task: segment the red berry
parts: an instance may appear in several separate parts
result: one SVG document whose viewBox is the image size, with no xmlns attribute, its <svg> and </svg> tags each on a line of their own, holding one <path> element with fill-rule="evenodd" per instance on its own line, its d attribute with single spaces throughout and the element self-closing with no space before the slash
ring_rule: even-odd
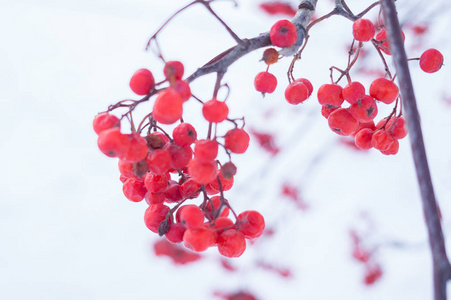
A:
<svg viewBox="0 0 451 300">
<path fill-rule="evenodd" d="M 288 47 L 292 45 L 296 42 L 297 38 L 297 31 L 295 26 L 288 20 L 278 20 L 272 27 L 270 31 L 270 37 L 271 43 L 275 46 L 285 48 L 283 47 Z"/>
<path fill-rule="evenodd" d="M 110 157 L 123 157 L 127 152 L 130 146 L 130 142 L 129 138 L 125 135 L 121 133 L 119 128 L 116 127 L 111 129 L 105 130 L 100 133 L 97 141 L 99 149 L 101 150 L 101 152 Z"/>
<path fill-rule="evenodd" d="M 188 205 L 185 205 L 183 210 L 181 211 L 180 216 L 181 223 L 185 224 L 185 225 L 188 229 L 192 229 L 200 227 L 203 223 L 204 219 L 204 214 L 201 209 L 197 206 L 192 204 Z"/>
<path fill-rule="evenodd" d="M 170 179 L 168 187 L 164 190 L 165 202 L 170 203 L 175 203 L 180 201 L 184 199 L 183 198 L 181 191 L 181 188 L 179 184 L 175 181 L 171 180 Z"/>
<path fill-rule="evenodd" d="M 138 95 L 146 95 L 150 93 L 150 92 L 154 87 L 155 83 L 154 78 L 152 74 L 149 70 L 145 69 L 140 69 L 134 73 L 131 79 L 129 84 L 132 91 Z"/>
<path fill-rule="evenodd" d="M 163 204 L 152 204 L 146 209 L 144 219 L 146 225 L 149 229 L 155 233 L 158 233 L 160 224 L 165 220 L 168 213 L 169 213 L 170 209 L 169 207 Z"/>
<path fill-rule="evenodd" d="M 148 173 L 144 181 L 145 186 L 149 192 L 154 193 L 160 193 L 162 192 L 167 188 L 168 184 L 168 179 L 165 174 L 155 175 Z"/>
<path fill-rule="evenodd" d="M 386 124 L 387 120 L 387 118 L 385 118 L 381 120 L 376 124 L 375 129 L 379 129 Z"/>
<path fill-rule="evenodd" d="M 343 98 L 349 103 L 352 104 L 356 103 L 357 101 L 362 99 L 365 95 L 365 89 L 363 85 L 359 82 L 354 81 L 356 82 L 351 82 L 343 88 L 342 93 Z"/>
<path fill-rule="evenodd" d="M 210 182 L 215 178 L 216 178 L 218 170 L 217 169 L 216 163 L 213 161 L 207 162 L 203 162 L 195 158 L 191 159 L 188 165 L 188 172 L 192 178 L 196 180 L 199 184 L 206 184 Z"/>
<path fill-rule="evenodd" d="M 180 191 L 184 199 L 189 198 L 194 198 L 198 196 L 200 192 L 199 190 L 201 186 L 200 185 L 197 181 L 192 178 L 190 178 L 182 184 L 180 188 Z"/>
<path fill-rule="evenodd" d="M 129 178 L 124 182 L 123 187 L 123 192 L 126 198 L 133 202 L 139 202 L 143 200 L 147 192 L 147 191 L 142 180 L 133 178 Z"/>
<path fill-rule="evenodd" d="M 156 204 L 160 204 L 164 203 L 165 199 L 164 193 L 155 193 L 147 192 L 145 196 L 146 203 L 149 205 Z"/>
<path fill-rule="evenodd" d="M 163 124 L 174 124 L 177 120 L 181 119 L 183 111 L 183 103 L 182 99 L 179 94 L 175 92 L 170 89 L 160 92 L 155 102 L 153 108 L 153 116 L 156 121 Z"/>
<path fill-rule="evenodd" d="M 201 227 L 193 229 L 187 229 L 185 232 L 183 237 L 184 245 L 188 248 L 194 251 L 199 252 L 204 251 L 215 243 L 216 239 L 214 232 L 207 228 Z"/>
<path fill-rule="evenodd" d="M 119 159 L 118 163 L 118 167 L 121 174 L 127 178 L 138 178 L 138 176 L 136 176 L 134 171 L 133 168 L 134 163 L 124 161 L 124 160 Z M 146 171 L 147 173 L 147 170 Z"/>
<path fill-rule="evenodd" d="M 146 158 L 147 156 L 148 150 L 147 143 L 146 139 L 142 137 L 137 133 L 136 132 L 131 134 L 126 135 L 129 139 L 130 146 L 128 150 L 125 154 L 123 158 L 125 161 L 132 162 L 138 162 Z"/>
<path fill-rule="evenodd" d="M 179 243 L 183 241 L 183 236 L 187 228 L 186 227 L 186 226 L 181 223 L 180 223 L 171 224 L 171 225 L 165 235 L 165 236 L 168 241 L 172 243 Z"/>
<path fill-rule="evenodd" d="M 309 80 L 304 78 L 300 78 L 298 79 L 297 79 L 293 82 L 296 83 L 300 82 L 302 83 L 307 87 L 309 94 L 308 92 L 308 97 L 310 97 L 313 91 L 313 86 Z"/>
<path fill-rule="evenodd" d="M 219 193 L 219 190 L 213 188 L 209 182 L 206 186 L 205 184 L 205 190 L 207 194 L 208 195 L 215 195 Z"/>
<path fill-rule="evenodd" d="M 265 226 L 264 218 L 261 214 L 256 211 L 250 210 L 252 211 L 245 211 L 238 215 L 237 220 L 237 229 L 243 233 L 245 237 L 249 239 L 253 239 L 259 237 L 263 233 Z"/>
<path fill-rule="evenodd" d="M 233 221 L 226 217 L 223 216 L 219 217 L 214 220 L 214 225 L 212 222 L 210 228 L 210 229 L 214 231 L 217 237 L 225 231 L 229 229 L 231 229 L 235 227 L 235 225 Z"/>
<path fill-rule="evenodd" d="M 212 140 L 206 139 L 204 140 L 200 140 L 195 143 L 194 152 L 194 157 L 200 161 L 208 162 L 213 160 L 217 157 L 218 153 L 218 144 L 216 140 Z"/>
<path fill-rule="evenodd" d="M 343 90 L 341 86 L 334 84 L 323 84 L 318 90 L 317 95 L 319 103 L 322 105 L 341 106 L 344 101 L 343 95 L 342 94 L 342 90 Z"/>
<path fill-rule="evenodd" d="M 377 100 L 378 100 L 386 104 L 390 104 L 395 101 L 398 96 L 399 92 L 398 88 L 394 82 L 390 80 L 383 78 L 379 78 L 375 80 L 371 83 L 370 90 L 370 95 Z"/>
<path fill-rule="evenodd" d="M 399 143 L 397 139 L 394 139 L 393 141 L 386 150 L 381 150 L 381 153 L 385 155 L 394 155 L 398 153 L 399 147 Z"/>
<path fill-rule="evenodd" d="M 358 121 L 354 119 L 347 109 L 339 108 L 330 114 L 328 120 L 329 127 L 336 133 L 340 135 L 346 136 L 351 134 L 358 129 Z"/>
<path fill-rule="evenodd" d="M 181 147 L 187 146 L 192 144 L 196 139 L 197 137 L 197 133 L 195 129 L 191 124 L 187 123 L 180 123 L 173 131 L 173 139 L 176 144 Z"/>
<path fill-rule="evenodd" d="M 107 113 L 101 113 L 96 116 L 93 121 L 93 128 L 96 133 L 96 134 L 100 134 L 102 131 L 116 127 L 120 129 L 120 120 L 115 116 L 111 114 Z"/>
<path fill-rule="evenodd" d="M 349 111 L 354 119 L 355 119 L 360 122 L 369 122 L 373 120 L 376 116 L 378 112 L 378 109 L 375 100 L 371 97 L 366 95 L 363 99 L 359 100 L 355 103 L 350 106 Z"/>
<path fill-rule="evenodd" d="M 258 91 L 262 93 L 270 93 L 274 92 L 277 86 L 277 81 L 276 77 L 272 74 L 268 72 L 261 72 L 256 75 L 254 82 L 254 85 L 257 91 Z"/>
<path fill-rule="evenodd" d="M 166 150 L 162 149 L 158 149 L 151 153 L 147 159 L 147 163 L 149 171 L 156 175 L 165 173 L 171 168 L 172 164 L 172 159 L 170 153 Z"/>
<path fill-rule="evenodd" d="M 364 128 L 360 130 L 359 130 L 357 134 L 355 136 L 355 143 L 358 148 L 362 150 L 367 150 L 372 148 L 372 136 L 374 132 L 374 131 L 368 128 Z"/>
<path fill-rule="evenodd" d="M 171 157 L 172 161 L 171 167 L 175 169 L 183 169 L 187 166 L 193 155 L 193 154 L 192 150 L 190 146 L 187 146 L 181 147 L 173 143 L 167 143 L 164 147 L 164 149 L 168 151 Z"/>
<path fill-rule="evenodd" d="M 296 14 L 297 10 L 292 7 L 290 3 L 280 2 L 282 1 L 271 1 L 269 2 L 260 3 L 259 7 L 269 14 L 273 15 L 278 14 L 283 14 L 292 17 Z M 248 299 L 241 299 L 243 300 L 255 300 L 252 298 L 253 299 Z M 240 299 L 235 299 L 238 300 L 242 300 Z M 230 300 L 232 299 L 227 299 Z"/>
<path fill-rule="evenodd" d="M 227 118 L 229 111 L 228 107 L 225 103 L 225 102 L 217 100 L 218 99 L 213 99 L 204 103 L 203 107 L 202 108 L 202 113 L 204 117 L 208 122 L 219 123 L 223 121 Z"/>
<path fill-rule="evenodd" d="M 355 246 L 352 253 L 353 258 L 360 262 L 365 263 L 369 261 L 371 257 L 371 253 L 364 249 L 358 246 Z"/>
<path fill-rule="evenodd" d="M 205 212 L 206 216 L 211 218 L 213 219 L 216 217 L 227 217 L 229 214 L 229 208 L 225 206 L 224 206 L 220 209 L 222 210 L 219 214 L 217 211 L 219 208 L 221 204 L 221 200 L 220 196 L 212 196 L 210 200 L 205 207 Z M 212 206 L 213 205 L 214 210 L 213 212 Z"/>
<path fill-rule="evenodd" d="M 181 98 L 183 102 L 185 102 L 190 99 L 191 95 L 191 90 L 189 84 L 185 81 L 181 80 L 177 80 L 174 84 L 173 83 L 169 89 L 170 89 L 178 94 Z"/>
<path fill-rule="evenodd" d="M 372 266 L 368 264 L 367 263 L 364 280 L 365 285 L 371 285 L 375 283 L 382 275 L 382 271 L 379 265 L 376 265 Z"/>
<path fill-rule="evenodd" d="M 371 40 L 375 34 L 375 29 L 373 24 L 370 20 L 366 19 L 357 19 L 353 24 L 353 28 L 352 26 L 353 31 L 353 35 L 356 41 L 366 42 Z"/>
<path fill-rule="evenodd" d="M 421 55 L 419 63 L 420 67 L 424 72 L 428 73 L 432 73 L 436 72 L 442 67 L 444 60 L 443 55 L 438 50 L 434 49 L 428 49 Z"/>
<path fill-rule="evenodd" d="M 243 233 L 234 229 L 229 229 L 220 234 L 217 240 L 218 250 L 220 254 L 229 258 L 241 256 L 244 252 L 246 248 L 246 242 Z"/>
<path fill-rule="evenodd" d="M 355 137 L 357 133 L 361 130 L 365 128 L 368 128 L 374 131 L 376 128 L 375 124 L 373 120 L 372 120 L 368 122 L 359 122 L 357 130 L 353 133 L 350 135 L 353 137 Z"/>
<path fill-rule="evenodd" d="M 288 103 L 296 105 L 297 104 L 301 103 L 306 100 L 309 96 L 309 91 L 305 84 L 301 82 L 297 82 L 297 83 L 293 82 L 293 83 L 289 85 L 285 91 L 285 97 Z"/>
<path fill-rule="evenodd" d="M 235 153 L 239 154 L 244 153 L 247 149 L 249 145 L 250 138 L 248 134 L 242 129 L 235 128 L 235 129 L 230 130 L 226 133 L 224 146 L 232 152 Z"/>
<path fill-rule="evenodd" d="M 233 177 L 227 178 L 225 178 L 221 171 L 220 173 L 219 171 L 218 176 L 221 183 L 222 189 L 223 191 L 227 191 L 231 189 L 233 185 L 234 181 Z M 216 179 L 209 183 L 209 184 L 211 187 L 212 188 L 218 191 L 219 191 L 219 184 L 217 178 Z"/>
<path fill-rule="evenodd" d="M 177 79 L 181 79 L 183 76 L 184 72 L 184 68 L 183 64 L 179 61 L 168 61 L 165 65 L 163 71 L 164 75 L 168 80 Z"/>
<path fill-rule="evenodd" d="M 321 113 L 327 120 L 328 118 L 332 112 L 336 110 L 341 107 L 331 106 L 333 105 L 329 105 L 325 104 L 327 105 L 322 105 Z"/>
<path fill-rule="evenodd" d="M 387 38 L 385 28 L 382 28 L 376 35 L 375 39 L 378 41 L 382 42 L 383 43 L 379 46 L 380 50 L 381 50 L 388 55 L 391 55 L 390 51 L 390 47 L 389 42 Z M 403 41 L 405 40 L 405 36 L 403 31 L 401 29 L 401 33 Z"/>
<path fill-rule="evenodd" d="M 401 139 L 405 137 L 406 137 L 407 133 L 406 123 L 405 119 L 401 117 L 396 117 L 398 118 L 392 117 L 387 123 L 386 128 L 387 132 L 397 139 Z"/>
<path fill-rule="evenodd" d="M 372 143 L 373 147 L 379 150 L 383 151 L 388 150 L 390 146 L 395 140 L 392 136 L 382 129 L 375 132 L 372 137 Z"/>
</svg>

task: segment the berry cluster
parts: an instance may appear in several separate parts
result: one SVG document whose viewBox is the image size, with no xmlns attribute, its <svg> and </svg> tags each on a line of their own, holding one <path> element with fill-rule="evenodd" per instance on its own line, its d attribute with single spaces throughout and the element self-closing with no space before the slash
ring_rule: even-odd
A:
<svg viewBox="0 0 451 300">
<path fill-rule="evenodd" d="M 376 248 L 370 249 L 364 242 L 359 234 L 356 231 L 352 230 L 350 232 L 350 236 L 352 240 L 352 255 L 353 259 L 364 267 L 364 272 L 363 283 L 366 285 L 371 285 L 378 281 L 382 277 L 383 273 L 382 269 L 375 256 L 376 252 Z"/>
<path fill-rule="evenodd" d="M 399 140 L 407 136 L 406 123 L 402 115 L 402 107 L 398 104 L 400 100 L 398 86 L 393 82 L 396 77 L 391 75 L 384 54 L 390 56 L 390 47 L 383 24 L 379 25 L 380 30 L 378 31 L 371 20 L 360 18 L 353 22 L 352 28 L 353 40 L 346 69 L 342 70 L 336 67 L 331 67 L 331 83 L 321 85 L 317 92 L 318 102 L 322 105 L 321 114 L 328 120 L 328 124 L 332 131 L 339 135 L 354 137 L 356 146 L 363 150 L 374 148 L 386 155 L 395 155 L 399 149 Z M 381 57 L 386 71 L 385 77 L 375 78 L 367 91 L 361 82 L 351 80 L 350 71 L 354 65 L 365 42 L 371 42 Z M 270 48 L 264 51 L 262 60 L 267 64 L 267 70 L 258 74 L 254 81 L 256 90 L 264 94 L 274 92 L 277 86 L 277 80 L 275 76 L 268 72 L 269 66 L 277 62 L 280 58 L 279 53 L 276 49 Z M 296 27 L 287 20 L 280 20 L 274 24 L 270 31 L 270 40 L 273 45 L 279 47 L 289 47 L 297 40 Z M 285 91 L 285 98 L 288 103 L 295 105 L 302 103 L 310 97 L 313 91 L 313 87 L 309 80 L 304 78 L 295 79 L 292 77 Z M 419 60 L 420 67 L 424 72 L 431 73 L 438 71 L 443 64 L 443 56 L 437 49 L 428 49 L 420 57 L 409 60 Z M 394 103 L 393 111 L 385 118 L 375 124 L 374 120 L 378 114 L 378 106 L 382 103 L 388 105 Z M 333 71 L 337 71 L 341 74 L 337 81 L 333 81 Z M 338 83 L 343 78 L 347 78 L 347 84 L 343 87 Z M 406 37 L 402 31 L 403 40 Z M 354 43 L 359 43 L 355 48 Z M 348 107 L 342 107 L 346 103 Z"/>
<path fill-rule="evenodd" d="M 224 196 L 224 192 L 232 188 L 237 168 L 230 160 L 222 164 L 216 159 L 221 146 L 230 159 L 232 153 L 244 153 L 249 145 L 250 137 L 244 129 L 239 127 L 236 121 L 228 118 L 229 110 L 225 102 L 214 97 L 205 103 L 192 95 L 188 82 L 182 80 L 184 69 L 183 64 L 177 61 L 170 61 L 165 64 L 163 71 L 166 80 L 156 84 L 152 73 L 146 69 L 141 69 L 135 72 L 130 81 L 130 89 L 137 94 L 146 97 L 137 101 L 123 100 L 109 107 L 108 111 L 98 114 L 93 121 L 94 130 L 98 135 L 98 147 L 106 156 L 119 158 L 120 179 L 123 184 L 123 193 L 131 202 L 141 202 L 144 198 L 148 205 L 144 217 L 145 225 L 151 230 L 173 243 L 183 243 L 188 248 L 197 252 L 203 251 L 215 245 L 221 254 L 227 257 L 240 257 L 246 249 L 246 239 L 255 239 L 261 235 L 265 227 L 264 218 L 258 212 L 251 210 L 236 214 Z M 207 138 L 200 139 L 194 126 L 183 121 L 183 103 L 194 98 L 202 104 L 202 115 L 209 124 Z M 152 111 L 142 120 L 137 128 L 134 124 L 132 114 L 137 105 L 150 99 L 156 95 Z M 212 127 L 226 121 L 234 126 L 223 136 L 212 135 Z M 121 133 L 121 124 L 124 119 L 129 119 L 132 133 Z M 120 119 L 110 112 L 120 107 L 128 107 L 128 111 Z M 161 126 L 178 122 L 170 135 Z M 192 202 L 201 195 L 204 199 L 199 206 Z M 234 214 L 235 221 L 229 218 L 230 211 Z M 169 86 L 157 89 L 162 83 Z M 147 134 L 143 133 L 147 126 Z"/>
</svg>

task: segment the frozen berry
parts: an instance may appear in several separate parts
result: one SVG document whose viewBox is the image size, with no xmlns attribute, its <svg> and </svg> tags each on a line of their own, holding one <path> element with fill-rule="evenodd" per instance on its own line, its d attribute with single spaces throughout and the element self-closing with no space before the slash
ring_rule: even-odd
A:
<svg viewBox="0 0 451 300">
<path fill-rule="evenodd" d="M 129 84 L 132 91 L 138 95 L 146 95 L 150 93 L 150 92 L 154 87 L 155 83 L 154 78 L 152 74 L 149 70 L 145 69 L 140 69 L 134 73 L 131 79 Z"/>
<path fill-rule="evenodd" d="M 160 92 L 155 102 L 153 108 L 153 116 L 156 121 L 163 124 L 174 124 L 177 120 L 181 119 L 183 111 L 183 103 L 182 99 L 179 94 L 175 92 L 170 89 Z"/>
<path fill-rule="evenodd" d="M 343 90 L 341 86 L 334 84 L 323 84 L 318 90 L 317 94 L 318 100 L 321 105 L 340 106 L 341 106 L 344 101 L 343 95 L 342 94 L 342 90 Z"/>
<path fill-rule="evenodd" d="M 120 120 L 115 116 L 111 114 L 107 113 L 102 113 L 97 115 L 94 119 L 93 124 L 93 128 L 96 133 L 96 134 L 100 134 L 102 131 L 116 127 L 120 128 Z"/>
<path fill-rule="evenodd" d="M 205 119 L 209 122 L 219 123 L 223 121 L 227 118 L 229 111 L 227 104 L 225 102 L 217 100 L 218 99 L 213 99 L 204 103 L 204 104 L 202 108 L 202 113 Z"/>
<path fill-rule="evenodd" d="M 377 100 L 378 100 L 386 104 L 390 104 L 395 101 L 398 96 L 399 92 L 399 90 L 395 83 L 393 81 L 383 78 L 378 78 L 371 83 L 370 90 L 370 95 Z"/>
<path fill-rule="evenodd" d="M 277 81 L 276 77 L 272 74 L 268 72 L 259 72 L 255 78 L 254 83 L 256 90 L 262 93 L 270 93 L 274 92 L 277 86 Z"/>
<path fill-rule="evenodd" d="M 288 20 L 278 20 L 272 27 L 270 31 L 270 37 L 271 43 L 275 46 L 285 48 L 283 47 L 288 47 L 292 45 L 296 42 L 297 38 L 297 34 L 296 27 Z"/>
<path fill-rule="evenodd" d="M 375 34 L 375 29 L 373 24 L 370 20 L 366 19 L 359 19 L 354 22 L 352 27 L 353 31 L 353 35 L 356 41 L 366 42 L 371 40 Z"/>
<path fill-rule="evenodd" d="M 244 153 L 247 149 L 249 145 L 250 138 L 248 134 L 242 129 L 237 128 L 230 130 L 226 133 L 225 138 L 225 145 L 224 143 L 225 148 L 229 149 L 231 152 L 239 154 Z"/>
<path fill-rule="evenodd" d="M 428 73 L 432 73 L 436 72 L 442 67 L 444 59 L 442 53 L 435 49 L 428 49 L 421 55 L 419 63 L 420 67 L 424 72 Z"/>
</svg>

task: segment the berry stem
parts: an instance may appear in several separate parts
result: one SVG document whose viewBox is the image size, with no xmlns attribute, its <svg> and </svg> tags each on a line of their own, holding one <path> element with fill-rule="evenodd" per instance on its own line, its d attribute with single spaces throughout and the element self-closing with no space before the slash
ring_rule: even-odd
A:
<svg viewBox="0 0 451 300">
<path fill-rule="evenodd" d="M 225 72 L 223 71 L 218 71 L 217 73 L 217 77 L 214 88 L 213 95 L 213 99 L 216 99 L 220 88 L 221 87 L 221 83 L 222 79 L 224 76 Z"/>
<path fill-rule="evenodd" d="M 392 76 L 387 63 L 381 51 L 379 46 L 380 42 L 376 41 L 373 37 L 372 42 L 376 50 L 381 58 L 382 61 L 385 67 L 386 74 L 388 75 L 391 80 L 392 78 Z"/>
<path fill-rule="evenodd" d="M 217 176 L 217 180 L 220 194 L 220 202 L 221 202 L 217 212 L 216 211 L 214 220 L 215 219 L 219 216 L 219 213 L 221 209 L 223 206 L 227 206 L 233 214 L 235 218 L 236 221 L 238 219 L 237 216 L 237 215 L 233 209 L 230 205 L 225 199 L 224 197 L 224 193 L 221 180 L 220 180 L 219 176 Z"/>
<path fill-rule="evenodd" d="M 417 107 L 411 78 L 408 66 L 407 57 L 405 51 L 396 9 L 393 0 L 381 0 L 381 4 L 383 12 L 384 22 L 393 55 L 393 60 L 396 67 L 401 96 L 404 103 L 404 112 L 409 132 L 411 147 L 420 190 L 423 209 L 430 245 L 433 263 L 434 295 L 434 300 L 447 300 L 446 283 L 451 277 L 451 266 L 447 256 L 443 234 L 437 205 L 426 155 L 419 114 Z"/>
<path fill-rule="evenodd" d="M 211 9 L 210 3 L 213 2 L 212 0 L 208 1 L 203 1 L 199 0 L 201 1 L 195 1 L 204 5 L 211 14 L 223 25 L 235 41 L 238 45 L 243 46 L 245 46 L 247 41 L 243 40 L 237 36 L 233 30 L 216 14 L 212 8 Z"/>
<path fill-rule="evenodd" d="M 375 2 L 368 7 L 360 13 L 356 15 L 357 19 L 361 18 L 373 8 L 380 4 L 380 1 L 376 1 L 378 2 Z"/>
</svg>

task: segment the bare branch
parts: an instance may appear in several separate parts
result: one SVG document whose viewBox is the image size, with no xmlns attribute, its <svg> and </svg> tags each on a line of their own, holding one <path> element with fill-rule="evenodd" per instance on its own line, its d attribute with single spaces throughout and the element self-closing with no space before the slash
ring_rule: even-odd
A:
<svg viewBox="0 0 451 300">
<path fill-rule="evenodd" d="M 446 300 L 446 282 L 450 279 L 451 267 L 447 256 L 441 224 L 438 209 L 438 205 L 435 196 L 426 155 L 419 114 L 418 111 L 407 59 L 396 9 L 393 0 L 381 0 L 385 26 L 389 40 L 394 63 L 397 71 L 398 81 L 401 95 L 403 103 L 403 107 L 409 132 L 411 147 L 420 190 L 423 209 L 433 261 L 434 285 L 434 300 Z"/>
<path fill-rule="evenodd" d="M 230 65 L 243 56 L 260 48 L 270 46 L 271 42 L 269 36 L 269 32 L 266 32 L 257 37 L 249 39 L 242 39 L 243 43 L 235 46 L 218 55 L 205 65 L 196 71 L 186 79 L 187 82 L 191 82 L 204 75 L 211 73 L 225 73 Z M 292 23 L 297 27 L 298 39 L 292 47 L 284 48 L 280 51 L 281 54 L 286 56 L 295 54 L 304 41 L 305 33 L 305 29 L 310 21 L 316 7 L 317 0 L 303 0 L 299 6 L 298 11 L 292 21 Z"/>
</svg>

